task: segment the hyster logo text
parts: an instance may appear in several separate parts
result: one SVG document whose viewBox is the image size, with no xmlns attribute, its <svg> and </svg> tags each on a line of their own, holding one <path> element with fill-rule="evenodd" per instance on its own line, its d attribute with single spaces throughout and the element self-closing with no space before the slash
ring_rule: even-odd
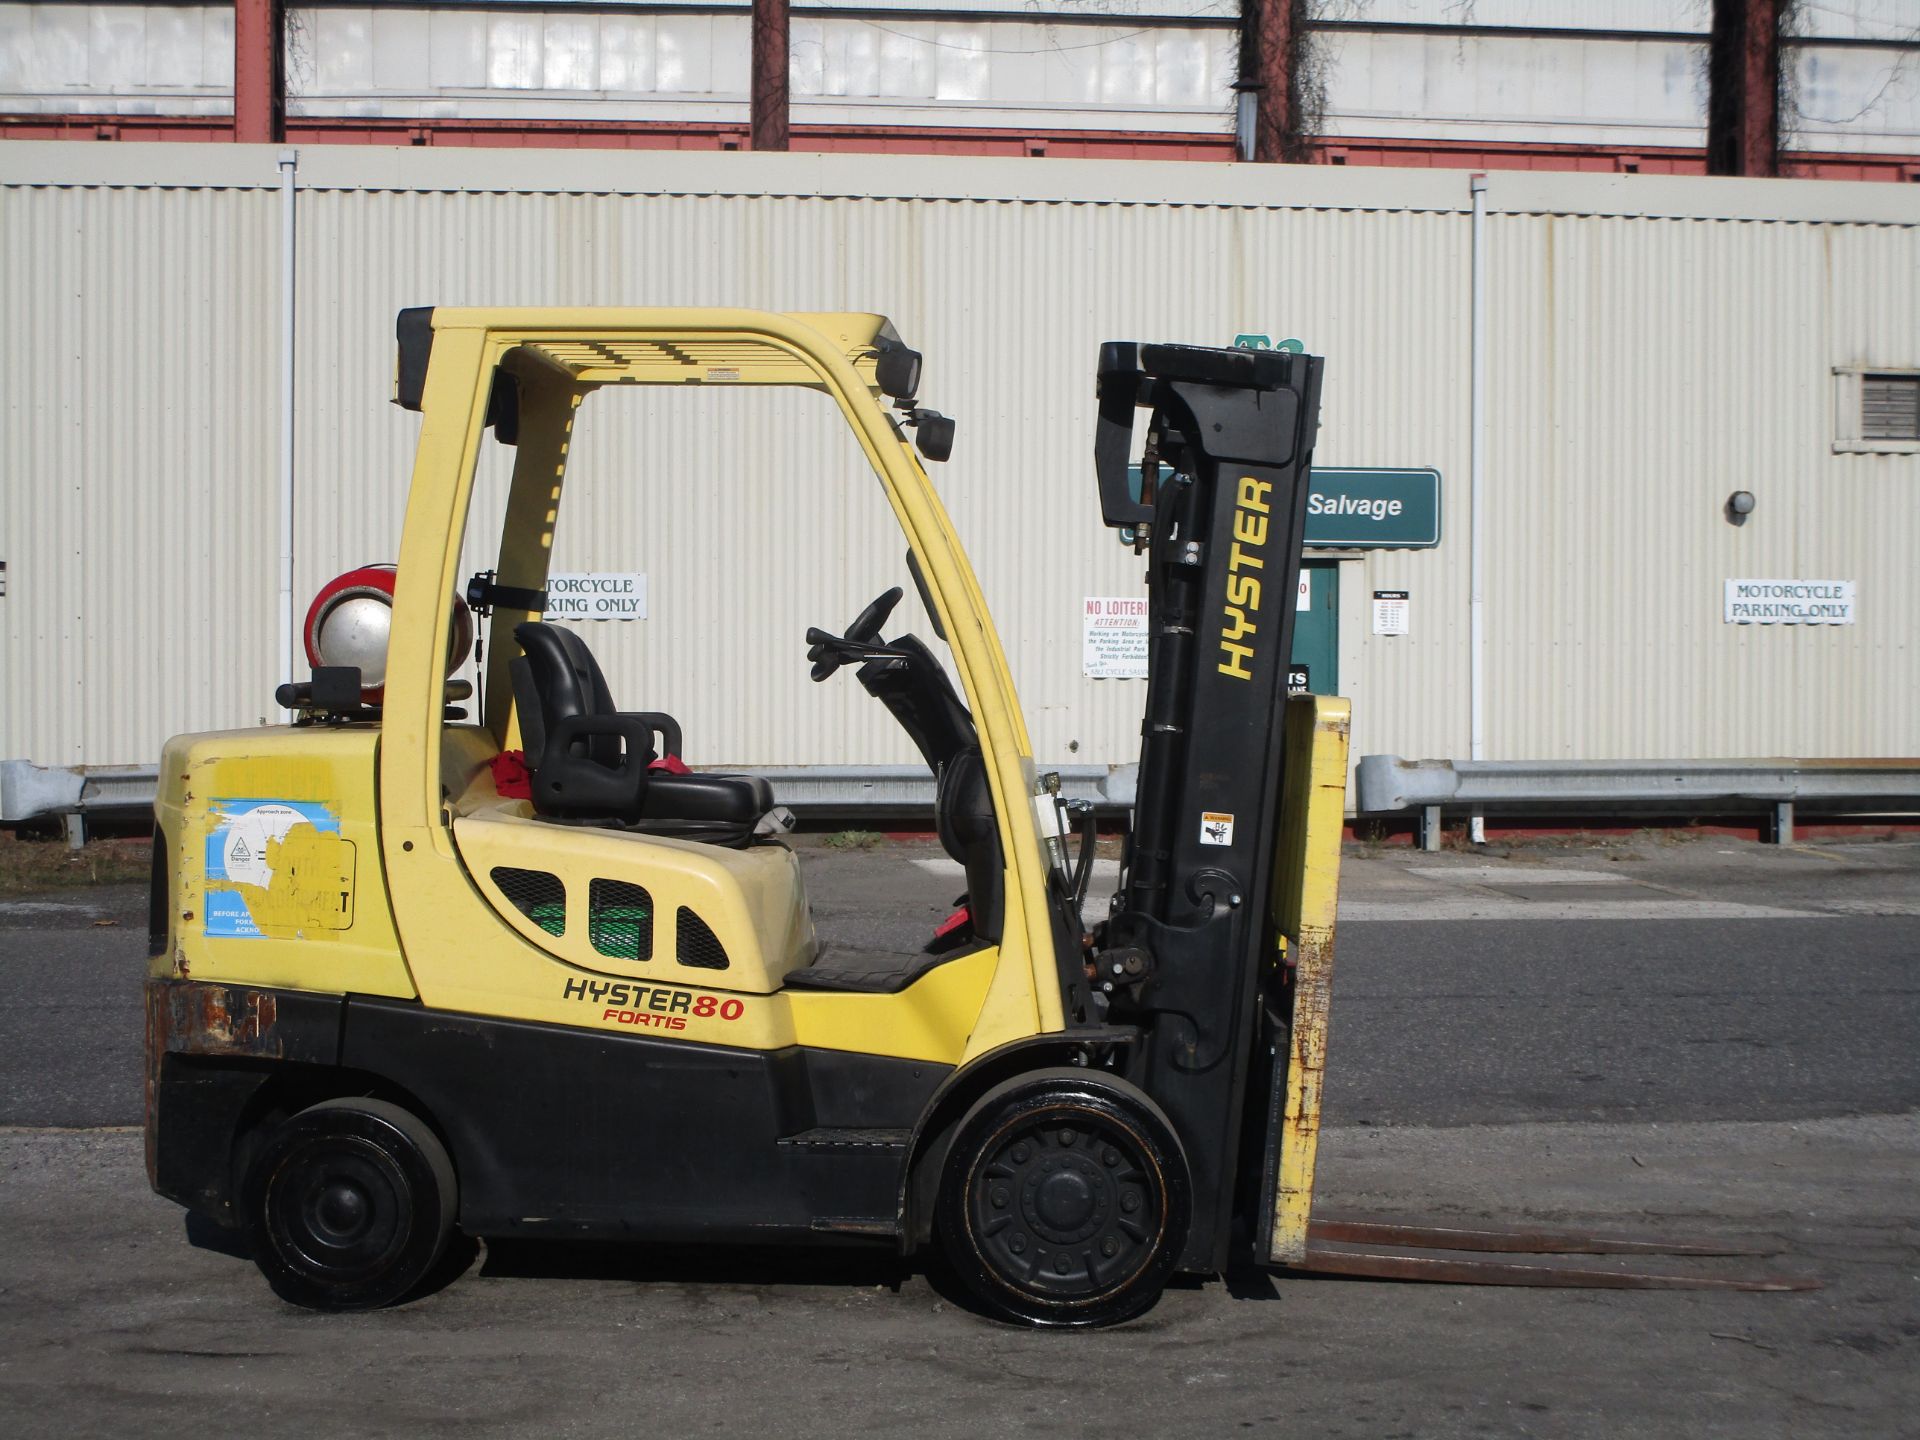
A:
<svg viewBox="0 0 1920 1440">
<path fill-rule="evenodd" d="M 1234 539 L 1230 552 L 1221 642 L 1224 659 L 1218 666 L 1219 673 L 1249 681 L 1254 650 L 1251 638 L 1258 629 L 1250 616 L 1258 611 L 1262 584 L 1255 572 L 1264 570 L 1264 560 L 1255 552 L 1267 543 L 1269 506 L 1266 498 L 1272 484 L 1243 476 L 1239 482 L 1233 529 Z"/>
</svg>

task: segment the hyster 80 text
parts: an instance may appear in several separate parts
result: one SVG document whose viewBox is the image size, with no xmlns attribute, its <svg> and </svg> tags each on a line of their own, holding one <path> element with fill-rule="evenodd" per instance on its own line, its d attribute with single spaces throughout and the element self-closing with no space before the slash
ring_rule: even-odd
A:
<svg viewBox="0 0 1920 1440">
<path fill-rule="evenodd" d="M 723 998 L 709 994 L 627 982 L 607 982 L 579 979 L 566 980 L 562 997 L 604 1005 L 603 1021 L 675 1030 L 685 1030 L 687 1017 L 736 1021 L 744 1014 L 744 1002 L 736 998 Z"/>
</svg>

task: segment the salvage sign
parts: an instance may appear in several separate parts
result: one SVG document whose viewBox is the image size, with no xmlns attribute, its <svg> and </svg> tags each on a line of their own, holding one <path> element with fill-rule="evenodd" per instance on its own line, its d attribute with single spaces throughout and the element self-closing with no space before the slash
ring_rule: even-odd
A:
<svg viewBox="0 0 1920 1440">
<path fill-rule="evenodd" d="M 1313 548 L 1430 548 L 1439 544 L 1441 530 L 1441 477 L 1435 469 L 1370 469 L 1315 466 L 1311 471 L 1304 544 Z"/>
<path fill-rule="evenodd" d="M 1311 469 L 1303 545 L 1310 549 L 1397 549 L 1434 548 L 1441 539 L 1441 474 L 1433 468 L 1394 469 L 1316 466 Z M 1142 489 L 1141 466 L 1129 466 L 1130 496 L 1138 502 Z M 1132 532 L 1123 528 L 1122 540 L 1130 542 Z"/>
<path fill-rule="evenodd" d="M 1724 622 L 1732 624 L 1811 624 L 1846 625 L 1855 623 L 1855 581 L 1833 580 L 1727 579 L 1724 583 Z"/>
</svg>

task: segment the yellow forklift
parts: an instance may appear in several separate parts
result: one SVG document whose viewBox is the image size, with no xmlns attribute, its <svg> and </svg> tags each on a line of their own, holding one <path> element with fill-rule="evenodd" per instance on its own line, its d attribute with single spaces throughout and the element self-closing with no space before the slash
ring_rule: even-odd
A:
<svg viewBox="0 0 1920 1440">
<path fill-rule="evenodd" d="M 329 588 L 339 633 L 318 643 L 313 680 L 281 687 L 293 725 L 175 738 L 165 747 L 157 812 L 147 1013 L 146 1162 L 155 1191 L 244 1234 L 273 1289 L 299 1305 L 356 1310 L 403 1300 L 430 1274 L 456 1226 L 472 1236 L 937 1246 L 986 1311 L 1036 1325 L 1104 1325 L 1139 1314 L 1176 1273 L 1219 1274 L 1236 1262 L 1412 1274 L 1404 1247 L 1436 1243 L 1405 1227 L 1312 1227 L 1311 1208 L 1346 767 L 1346 702 L 1285 693 L 1321 360 L 1306 355 L 1115 343 L 1100 352 L 1096 476 L 1104 520 L 1147 553 L 1152 640 L 1137 794 L 1111 913 L 1082 923 L 1095 829 L 1036 768 L 1005 659 L 978 585 L 918 456 L 945 458 L 953 422 L 917 403 L 922 360 L 881 316 L 724 310 L 435 308 L 400 314 L 395 399 L 422 419 L 398 562 L 381 583 Z M 914 635 L 884 633 L 901 590 L 891 587 L 842 631 L 804 632 L 814 681 L 848 667 L 899 722 L 936 775 L 938 839 L 967 875 L 963 913 L 906 954 L 819 943 L 782 812 L 763 777 L 688 770 L 671 714 L 622 710 L 580 634 L 541 618 L 577 413 L 605 386 L 803 386 L 832 398 L 906 537 L 908 572 L 954 668 Z M 493 566 L 460 589 L 459 565 L 482 448 L 512 445 L 512 478 Z M 478 714 L 457 670 L 470 608 L 486 645 Z M 1452 1278 L 1521 1280 L 1527 1267 L 1474 1261 Z M 1450 1248 L 1530 1248 L 1455 1232 Z"/>
</svg>

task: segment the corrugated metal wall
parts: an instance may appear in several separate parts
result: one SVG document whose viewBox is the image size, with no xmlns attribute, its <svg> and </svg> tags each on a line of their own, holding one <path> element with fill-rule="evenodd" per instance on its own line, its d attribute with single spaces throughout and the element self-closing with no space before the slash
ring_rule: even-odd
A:
<svg viewBox="0 0 1920 1440">
<path fill-rule="evenodd" d="M 269 711 L 275 636 L 275 353 L 279 226 L 277 199 L 262 191 L 133 186 L 0 189 L 0 560 L 7 564 L 7 594 L 0 601 L 0 755 L 49 763 L 151 761 L 171 731 L 254 722 Z"/>
<path fill-rule="evenodd" d="M 1915 556 L 1920 537 L 1920 464 L 1915 457 L 1833 455 L 1833 365 L 1851 363 L 1920 368 L 1920 305 L 1913 229 L 1526 216 L 1493 220 L 1492 448 L 1490 453 L 1489 754 L 1543 758 L 1790 754 L 1920 754 L 1920 651 L 1910 634 L 1920 612 Z M 1724 578 L 1855 579 L 1861 620 L 1850 628 L 1723 624 Z M 1757 507 L 1745 525 L 1728 524 L 1721 507 L 1736 489 L 1753 493 Z"/>
<path fill-rule="evenodd" d="M 406 304 L 646 303 L 884 310 L 928 357 L 924 400 L 961 420 L 954 460 L 933 473 L 982 574 L 1043 761 L 1124 762 L 1135 752 L 1142 683 L 1080 678 L 1080 599 L 1139 591 L 1141 566 L 1099 526 L 1090 473 L 1093 357 L 1110 337 L 1226 343 L 1243 330 L 1300 336 L 1329 359 L 1321 463 L 1437 467 L 1444 477 L 1444 543 L 1342 563 L 1341 688 L 1356 699 L 1356 750 L 1452 757 L 1467 745 L 1466 614 L 1470 228 L 1466 177 L 1334 170 L 838 157 L 454 155 L 330 148 L 301 156 L 297 597 L 342 568 L 394 554 L 417 419 L 388 405 L 394 312 Z M 1492 758 L 1917 753 L 1920 456 L 1831 454 L 1832 365 L 1920 366 L 1920 204 L 1897 187 L 1505 175 L 1493 179 L 1488 724 Z M 255 721 L 269 710 L 274 674 L 278 207 L 271 149 L 12 145 L 0 151 L 0 393 L 5 395 L 0 754 L 60 763 L 147 760 L 170 731 Z M 560 566 L 648 573 L 650 619 L 585 627 L 625 704 L 679 713 L 696 763 L 838 763 L 911 759 L 905 740 L 850 679 L 810 686 L 800 637 L 810 622 L 837 626 L 902 573 L 901 543 L 862 462 L 817 397 L 624 392 L 588 402 L 558 544 Z M 1855 579 L 1862 620 L 1846 629 L 1723 626 L 1720 587 L 1728 576 Z M 1372 638 L 1365 599 L 1375 587 L 1412 591 L 1412 635 Z M 492 526 L 505 466 L 494 455 L 475 514 Z M 1719 507 L 1734 488 L 1759 497 L 1749 524 L 1732 528 Z"/>
</svg>

